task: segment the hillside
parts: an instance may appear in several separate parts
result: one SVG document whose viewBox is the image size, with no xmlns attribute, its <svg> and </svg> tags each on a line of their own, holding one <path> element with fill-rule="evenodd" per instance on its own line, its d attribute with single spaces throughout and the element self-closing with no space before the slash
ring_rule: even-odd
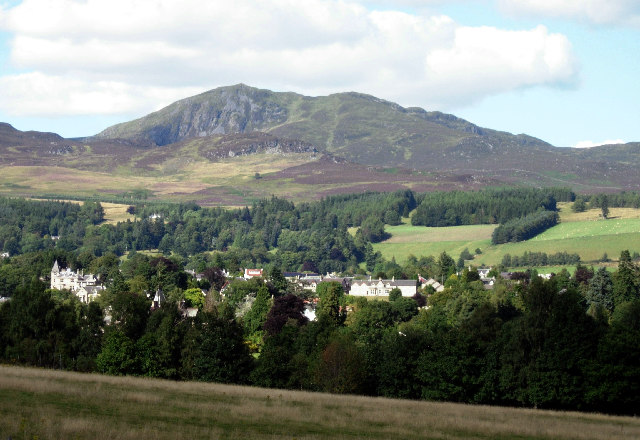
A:
<svg viewBox="0 0 640 440">
<path fill-rule="evenodd" d="M 524 134 L 516 135 L 480 127 L 453 115 L 416 108 L 404 108 L 394 103 L 361 93 L 342 93 L 319 97 L 308 97 L 293 93 L 280 93 L 239 85 L 218 88 L 174 103 L 165 108 L 139 119 L 110 127 L 97 135 L 97 140 L 122 138 L 164 146 L 180 141 L 213 135 L 262 131 L 280 137 L 303 140 L 312 144 L 321 152 L 330 153 L 355 163 L 369 166 L 396 167 L 427 171 L 443 171 L 495 178 L 507 182 L 519 182 L 537 185 L 554 183 L 575 184 L 587 190 L 591 187 L 602 189 L 628 187 L 629 176 L 637 176 L 635 169 L 640 163 L 640 144 L 601 147 L 588 150 L 557 148 L 543 141 Z"/>
<path fill-rule="evenodd" d="M 178 101 L 163 109 L 138 119 L 110 127 L 93 137 L 82 139 L 65 139 L 54 133 L 23 132 L 0 122 L 0 193 L 35 196 L 55 193 L 80 196 L 121 193 L 142 188 L 163 199 L 192 200 L 205 204 L 243 204 L 273 194 L 297 200 L 315 199 L 330 194 L 369 190 L 384 191 L 408 188 L 418 191 L 469 189 L 500 185 L 569 186 L 579 192 L 634 190 L 640 186 L 640 143 L 604 146 L 582 150 L 554 147 L 534 137 L 507 133 L 480 127 L 453 115 L 413 108 L 408 108 L 364 94 L 346 93 L 315 97 L 261 90 L 240 84 L 216 89 Z"/>
<path fill-rule="evenodd" d="M 167 381 L 128 377 L 114 377 L 47 370 L 2 366 L 0 370 L 0 432 L 4 438 L 91 439 L 205 439 L 214 438 L 237 439 L 424 439 L 578 439 L 632 439 L 640 436 L 640 425 L 637 418 L 605 416 L 598 414 L 562 412 L 349 396 L 204 383 Z"/>
<path fill-rule="evenodd" d="M 396 104 L 360 93 L 343 93 L 320 97 L 308 97 L 293 93 L 279 93 L 240 85 L 219 88 L 174 103 L 163 109 L 136 120 L 113 126 L 95 136 L 100 139 L 122 138 L 150 142 L 163 146 L 188 139 L 215 135 L 261 131 L 288 138 L 305 140 L 317 146 L 320 151 L 333 153 L 357 163 L 380 166 L 408 166 L 418 169 L 428 169 L 432 160 L 463 155 L 467 159 L 479 159 L 486 153 L 501 154 L 504 149 L 512 150 L 524 147 L 531 151 L 544 152 L 553 151 L 552 146 L 540 140 L 524 135 L 517 136 L 482 128 L 454 116 L 436 112 L 428 112 L 419 108 L 404 108 Z"/>
</svg>

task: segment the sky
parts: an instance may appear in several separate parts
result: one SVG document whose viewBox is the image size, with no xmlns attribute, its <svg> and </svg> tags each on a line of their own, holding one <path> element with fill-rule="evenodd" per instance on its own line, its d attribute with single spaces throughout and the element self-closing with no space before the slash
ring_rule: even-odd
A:
<svg viewBox="0 0 640 440">
<path fill-rule="evenodd" d="M 292 91 L 313 97 L 354 90 L 405 105 L 451 113 L 484 127 L 534 136 L 560 147 L 588 147 L 601 144 L 640 141 L 640 0 L 188 0 L 0 0 L 0 120 L 22 130 L 52 131 L 71 138 L 92 135 L 113 124 L 137 118 L 183 98 L 218 87 L 242 83 L 279 92 Z"/>
</svg>

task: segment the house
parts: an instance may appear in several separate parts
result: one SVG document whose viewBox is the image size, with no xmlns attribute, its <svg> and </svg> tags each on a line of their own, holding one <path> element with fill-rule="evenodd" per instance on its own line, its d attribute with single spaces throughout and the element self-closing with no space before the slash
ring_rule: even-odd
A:
<svg viewBox="0 0 640 440">
<path fill-rule="evenodd" d="M 103 292 L 105 288 L 101 285 L 97 285 L 95 286 L 86 286 L 82 287 L 77 291 L 75 292 L 76 296 L 80 299 L 80 301 L 84 303 L 88 303 L 97 299 L 99 295 Z"/>
<path fill-rule="evenodd" d="M 302 289 L 315 293 L 319 283 L 324 282 L 337 282 L 342 285 L 345 293 L 349 293 L 352 277 L 338 277 L 333 274 L 328 274 L 324 276 L 314 273 L 285 272 L 283 274 L 287 280 L 295 284 Z"/>
<path fill-rule="evenodd" d="M 51 271 L 50 282 L 50 288 L 60 290 L 69 290 L 73 293 L 83 302 L 87 303 L 97 298 L 104 288 L 93 274 L 86 274 L 81 270 L 75 272 L 68 268 L 61 270 L 56 259 Z"/>
<path fill-rule="evenodd" d="M 0 253 L 0 258 L 9 258 L 10 256 L 9 252 L 4 252 Z"/>
<path fill-rule="evenodd" d="M 305 276 L 305 274 L 301 272 L 283 272 L 283 274 L 284 278 L 288 281 L 293 282 Z"/>
<path fill-rule="evenodd" d="M 431 286 L 436 292 L 440 292 L 444 290 L 444 286 L 433 278 L 426 279 L 420 275 L 418 275 L 418 280 L 420 283 L 422 289 L 423 289 L 428 286 Z"/>
<path fill-rule="evenodd" d="M 154 310 L 160 308 L 164 302 L 166 298 L 162 290 L 163 289 L 158 288 L 155 293 L 154 297 L 152 301 L 151 309 Z"/>
<path fill-rule="evenodd" d="M 382 280 L 384 279 L 372 280 L 371 278 L 368 280 L 355 280 L 352 282 L 349 294 L 355 296 L 388 296 L 391 291 L 395 288 L 400 289 L 403 297 L 413 297 L 417 292 L 417 285 L 416 280 L 396 280 L 393 278 L 390 280 Z"/>
<path fill-rule="evenodd" d="M 326 274 L 328 275 L 321 280 L 324 282 L 336 282 L 341 284 L 346 295 L 350 293 L 351 285 L 353 281 L 353 277 L 338 277 L 333 274 L 332 275 Z"/>
<path fill-rule="evenodd" d="M 245 268 L 243 277 L 248 280 L 249 279 L 257 277 L 262 277 L 263 275 L 263 269 L 251 269 Z"/>
<path fill-rule="evenodd" d="M 194 278 L 199 282 L 200 281 L 204 278 L 204 273 L 199 273 L 194 270 L 188 269 L 184 271 Z"/>
</svg>

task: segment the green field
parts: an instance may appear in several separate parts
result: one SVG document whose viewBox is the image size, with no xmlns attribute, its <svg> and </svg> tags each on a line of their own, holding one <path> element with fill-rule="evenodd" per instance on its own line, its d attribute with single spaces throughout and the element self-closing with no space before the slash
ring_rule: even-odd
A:
<svg viewBox="0 0 640 440">
<path fill-rule="evenodd" d="M 399 264 L 405 262 L 408 256 L 436 256 L 445 251 L 456 259 L 466 247 L 472 254 L 476 248 L 481 248 L 482 254 L 474 257 L 473 264 L 490 266 L 499 264 L 506 253 L 519 256 L 527 252 L 544 252 L 551 255 L 559 252 L 578 253 L 584 262 L 596 262 L 606 253 L 609 258 L 616 259 L 624 249 L 640 252 L 640 210 L 625 208 L 611 208 L 611 218 L 606 220 L 598 217 L 599 210 L 590 210 L 583 213 L 571 213 L 568 204 L 560 204 L 561 223 L 530 240 L 523 242 L 492 245 L 490 238 L 496 225 L 479 225 L 437 228 L 414 226 L 405 223 L 398 226 L 386 226 L 385 230 L 392 235 L 388 240 L 373 245 L 375 250 L 380 252 L 387 259 L 394 257 Z"/>
<path fill-rule="evenodd" d="M 548 411 L 337 395 L 191 382 L 179 382 L 127 377 L 116 377 L 27 368 L 0 366 L 0 438 L 17 440 L 52 439 L 100 440 L 167 439 L 432 439 L 559 439 L 640 439 L 640 419 L 631 417 L 617 417 L 585 413 Z"/>
</svg>

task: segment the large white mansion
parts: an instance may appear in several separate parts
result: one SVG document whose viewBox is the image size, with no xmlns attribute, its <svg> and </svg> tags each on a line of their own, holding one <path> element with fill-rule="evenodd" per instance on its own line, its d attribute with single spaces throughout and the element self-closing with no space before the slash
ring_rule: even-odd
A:
<svg viewBox="0 0 640 440">
<path fill-rule="evenodd" d="M 382 280 L 384 279 L 372 280 L 371 278 L 368 280 L 353 280 L 349 294 L 356 296 L 388 296 L 391 290 L 395 288 L 400 289 L 403 297 L 410 297 L 415 295 L 417 291 L 417 285 L 416 280 L 395 280 L 395 278 L 390 280 Z"/>
<path fill-rule="evenodd" d="M 100 293 L 104 290 L 104 287 L 100 284 L 93 274 L 85 274 L 82 270 L 75 272 L 68 268 L 61 270 L 56 259 L 51 271 L 51 289 L 64 290 L 69 290 L 77 296 L 82 302 L 87 303 L 96 299 Z"/>
</svg>

